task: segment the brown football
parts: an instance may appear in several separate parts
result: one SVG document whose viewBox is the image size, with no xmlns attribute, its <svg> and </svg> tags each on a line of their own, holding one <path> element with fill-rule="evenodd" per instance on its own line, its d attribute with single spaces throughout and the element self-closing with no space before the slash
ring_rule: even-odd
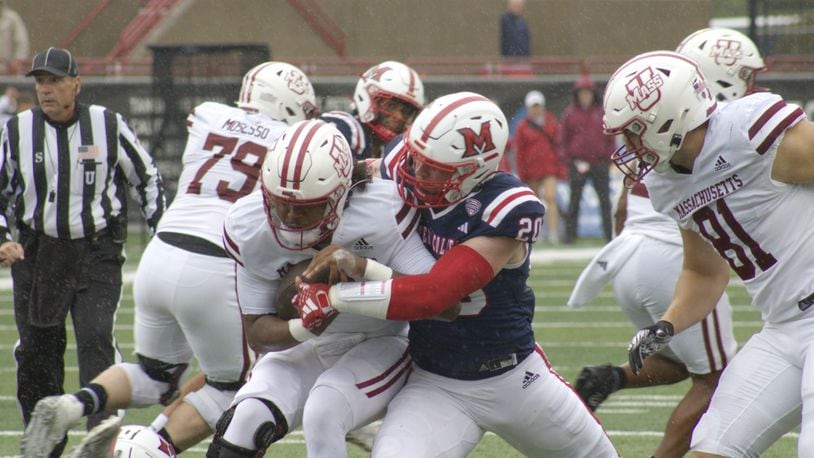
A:
<svg viewBox="0 0 814 458">
<path fill-rule="evenodd" d="M 281 278 L 275 303 L 279 318 L 286 320 L 298 318 L 298 313 L 291 301 L 297 292 L 295 284 L 295 279 L 304 272 L 310 263 L 310 258 L 290 267 L 287 273 Z M 314 278 L 306 279 L 311 283 L 327 283 L 329 280 L 329 270 L 326 269 Z"/>
</svg>

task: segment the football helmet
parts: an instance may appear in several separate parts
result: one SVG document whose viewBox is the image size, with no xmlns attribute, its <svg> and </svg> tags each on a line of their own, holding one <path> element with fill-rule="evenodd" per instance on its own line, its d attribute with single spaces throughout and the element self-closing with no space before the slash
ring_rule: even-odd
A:
<svg viewBox="0 0 814 458">
<path fill-rule="evenodd" d="M 286 129 L 269 150 L 262 165 L 262 192 L 265 210 L 276 239 L 285 248 L 292 250 L 303 250 L 314 246 L 330 236 L 339 223 L 351 183 L 354 163 L 349 145 L 344 137 L 333 124 L 318 120 L 299 121 Z"/>
<path fill-rule="evenodd" d="M 462 200 L 477 186 L 497 171 L 508 140 L 508 125 L 505 115 L 497 105 L 482 95 L 470 92 L 460 92 L 438 98 L 425 108 L 417 117 L 406 133 L 403 146 L 396 161 L 395 178 L 400 194 L 408 204 L 418 208 L 444 207 Z"/>
<path fill-rule="evenodd" d="M 172 446 L 162 437 L 149 427 L 138 425 L 127 425 L 122 427 L 113 449 L 113 458 L 175 458 L 176 454 Z"/>
<path fill-rule="evenodd" d="M 376 136 L 384 142 L 388 142 L 403 132 L 422 108 L 425 102 L 423 84 L 415 70 L 405 64 L 394 61 L 385 61 L 367 70 L 358 81 L 354 92 L 353 101 L 360 120 L 369 127 Z M 398 111 L 397 103 L 401 105 Z"/>
<path fill-rule="evenodd" d="M 657 172 L 665 171 L 673 154 L 680 149 L 687 133 L 704 123 L 716 109 L 717 103 L 706 84 L 704 77 L 693 60 L 680 54 L 669 51 L 656 51 L 638 55 L 623 64 L 611 77 L 606 88 L 604 100 L 604 121 L 605 133 L 610 135 L 623 134 L 626 143 L 611 155 L 611 160 L 631 181 L 626 181 L 626 185 L 631 185 L 640 180 L 654 168 Z"/>
<path fill-rule="evenodd" d="M 241 108 L 254 110 L 290 125 L 300 120 L 311 119 L 317 116 L 318 112 L 316 105 L 315 93 L 309 78 L 299 69 L 289 63 L 269 61 L 256 66 L 247 72 L 244 76 L 237 106 Z"/>
<path fill-rule="evenodd" d="M 753 92 L 757 92 L 765 89 L 756 87 L 755 82 L 756 74 L 767 69 L 757 47 L 749 37 L 735 30 L 724 28 L 706 28 L 697 31 L 685 38 L 678 47 L 676 51 L 695 60 L 703 73 L 710 88 L 719 101 L 731 101 Z"/>
</svg>

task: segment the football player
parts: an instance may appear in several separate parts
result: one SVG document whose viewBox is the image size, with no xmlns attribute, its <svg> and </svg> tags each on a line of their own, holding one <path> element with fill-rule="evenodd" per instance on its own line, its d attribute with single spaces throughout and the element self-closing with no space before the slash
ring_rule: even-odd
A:
<svg viewBox="0 0 814 458">
<path fill-rule="evenodd" d="M 236 201 L 259 187 L 260 168 L 268 148 L 289 124 L 316 116 L 314 89 L 306 75 L 296 67 L 282 62 L 266 62 L 251 69 L 245 75 L 236 107 L 208 101 L 196 107 L 187 118 L 188 135 L 176 197 L 158 225 L 157 233 L 147 246 L 139 264 L 134 282 L 136 362 L 113 365 L 76 393 L 46 398 L 39 402 L 25 434 L 26 456 L 44 456 L 82 416 L 104 410 L 167 404 L 177 395 L 178 385 L 193 356 L 199 361 L 206 383 L 185 397 L 169 417 L 160 434 L 180 452 L 211 434 L 219 417 L 228 408 L 235 393 L 245 381 L 253 359 L 244 338 L 235 289 L 234 261 L 228 257 L 222 245 L 222 226 L 227 209 Z"/>
<path fill-rule="evenodd" d="M 346 138 L 357 160 L 377 158 L 381 157 L 384 146 L 404 131 L 423 107 L 425 101 L 423 84 L 416 71 L 403 63 L 392 61 L 385 61 L 368 69 L 358 80 L 353 96 L 353 111 L 349 113 L 341 111 L 333 111 L 322 114 L 321 119 L 334 124 Z"/>
<path fill-rule="evenodd" d="M 543 222 L 544 206 L 530 189 L 509 173 L 496 172 L 508 139 L 508 122 L 498 106 L 478 93 L 462 92 L 440 97 L 423 110 L 406 133 L 403 144 L 384 158 L 382 176 L 393 176 L 406 205 L 420 209 L 419 234 L 437 260 L 430 273 L 383 280 L 334 284 L 301 283 L 297 299 L 305 328 L 336 315 L 358 314 L 387 320 L 410 320 L 409 339 L 414 368 L 409 380 L 391 403 L 374 444 L 373 457 L 464 456 L 474 448 L 486 431 L 493 431 L 526 456 L 611 457 L 619 456 L 604 430 L 568 384 L 554 371 L 533 335 L 534 292 L 527 285 L 531 244 L 538 238 Z M 461 302 L 460 314 L 453 322 L 428 319 Z M 324 257 L 305 272 L 306 276 L 319 271 L 337 256 Z"/>
<path fill-rule="evenodd" d="M 347 142 L 335 125 L 317 120 L 297 123 L 284 133 L 269 152 L 262 167 L 262 189 L 237 201 L 226 216 L 224 232 L 225 247 L 237 263 L 237 290 L 248 340 L 254 350 L 264 354 L 253 368 L 250 380 L 238 391 L 232 406 L 221 418 L 207 457 L 252 457 L 262 455 L 267 448 L 299 425 L 303 426 L 308 457 L 346 457 L 345 434 L 383 415 L 386 407 L 410 373 L 411 361 L 407 351 L 406 322 L 348 315 L 337 316 L 332 322 L 325 321 L 316 333 L 304 326 L 300 318 L 285 320 L 274 299 L 289 268 L 313 257 L 320 247 L 332 243 L 347 247 L 347 251 L 365 258 L 349 274 L 355 279 L 382 280 L 391 278 L 394 270 L 412 274 L 428 271 L 434 261 L 415 231 L 419 212 L 401 202 L 394 182 L 375 178 L 367 180 L 365 161 L 355 162 Z"/>
<path fill-rule="evenodd" d="M 680 231 L 674 220 L 653 210 L 645 184 L 639 181 L 631 190 L 623 187 L 617 206 L 617 230 L 625 229 L 620 235 L 597 254 L 580 276 L 568 302 L 569 306 L 580 307 L 597 295 L 607 281 L 611 281 L 618 303 L 637 329 L 655 324 L 664 313 L 671 300 L 683 259 Z M 672 340 L 667 348 L 647 359 L 639 373 L 634 375 L 628 363 L 615 367 L 609 364 L 582 368 L 574 388 L 593 411 L 612 393 L 620 389 L 670 384 L 691 378 L 690 388 L 671 414 L 661 441 L 653 455 L 659 457 L 682 457 L 689 449 L 692 429 L 707 407 L 721 372 L 734 355 L 737 345 L 733 335 L 731 307 L 728 296 L 724 293 L 711 314 Z M 766 68 L 756 46 L 749 38 L 737 31 L 721 28 L 707 28 L 692 33 L 677 47 L 677 52 L 695 59 L 718 101 L 730 101 L 756 91 L 755 74 Z"/>
<path fill-rule="evenodd" d="M 626 146 L 612 155 L 612 160 L 632 182 L 644 180 L 653 206 L 679 223 L 683 245 L 683 263 L 671 304 L 658 322 L 637 332 L 629 347 L 629 362 L 634 372 L 640 371 L 643 361 L 666 346 L 674 336 L 710 315 L 730 279 L 727 264 L 741 278 L 754 303 L 761 311 L 765 326 L 742 347 L 723 372 L 709 406 L 692 433 L 691 456 L 758 456 L 787 431 L 801 423 L 797 455 L 806 457 L 814 447 L 814 387 L 809 360 L 814 319 L 809 309 L 814 301 L 814 212 L 811 207 L 814 191 L 814 124 L 808 121 L 803 110 L 773 93 L 755 93 L 721 105 L 694 60 L 676 52 L 656 51 L 636 56 L 621 66 L 610 79 L 604 99 L 606 132 L 624 135 Z"/>
</svg>

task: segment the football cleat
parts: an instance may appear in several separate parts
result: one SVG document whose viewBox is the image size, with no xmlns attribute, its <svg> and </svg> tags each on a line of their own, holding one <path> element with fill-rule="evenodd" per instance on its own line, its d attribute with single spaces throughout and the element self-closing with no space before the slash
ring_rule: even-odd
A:
<svg viewBox="0 0 814 458">
<path fill-rule="evenodd" d="M 48 456 L 56 445 L 60 443 L 69 429 L 80 421 L 83 416 L 84 407 L 80 401 L 73 395 L 48 396 L 40 400 L 36 405 L 28 425 L 25 430 L 21 446 L 21 453 L 24 458 L 43 458 Z"/>
<path fill-rule="evenodd" d="M 114 444 L 121 428 L 122 418 L 114 415 L 108 418 L 92 429 L 85 437 L 80 444 L 69 453 L 65 458 L 106 458 L 111 456 Z"/>
<path fill-rule="evenodd" d="M 613 366 L 610 364 L 595 366 L 588 366 L 583 368 L 576 381 L 575 390 L 589 409 L 594 411 L 607 399 L 609 395 L 615 391 L 614 384 Z"/>
</svg>

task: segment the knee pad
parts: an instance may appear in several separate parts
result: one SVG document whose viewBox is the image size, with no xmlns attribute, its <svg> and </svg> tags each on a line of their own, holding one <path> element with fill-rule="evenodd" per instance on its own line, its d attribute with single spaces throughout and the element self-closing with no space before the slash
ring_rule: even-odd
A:
<svg viewBox="0 0 814 458">
<path fill-rule="evenodd" d="M 262 452 L 248 449 L 232 444 L 219 437 L 215 437 L 208 448 L 206 455 L 207 458 L 249 458 L 262 457 Z"/>
<path fill-rule="evenodd" d="M 275 442 L 283 438 L 288 433 L 288 424 L 284 416 L 274 404 L 266 400 L 258 398 L 247 398 L 225 411 L 216 424 L 215 437 L 224 439 L 231 443 L 236 442 L 245 447 L 252 446 L 262 451 Z M 271 413 L 272 421 L 263 421 Z M 234 426 L 230 432 L 230 426 Z"/>
<path fill-rule="evenodd" d="M 178 364 L 168 363 L 137 354 L 138 362 L 143 371 L 153 380 L 166 384 L 166 390 L 159 396 L 159 402 L 163 405 L 168 405 L 177 397 L 178 393 L 179 383 L 182 377 L 188 369 L 188 363 L 182 363 Z"/>
<path fill-rule="evenodd" d="M 217 423 L 223 414 L 229 407 L 235 395 L 236 391 L 223 391 L 207 384 L 200 389 L 185 396 L 184 401 L 194 407 L 198 412 L 204 421 L 208 424 L 211 429 L 215 430 Z"/>
<path fill-rule="evenodd" d="M 123 363 L 116 365 L 126 372 L 131 388 L 131 398 L 130 407 L 146 407 L 155 405 L 159 403 L 162 395 L 167 389 L 167 384 L 152 379 L 143 369 L 140 365 L 131 363 Z"/>
</svg>

